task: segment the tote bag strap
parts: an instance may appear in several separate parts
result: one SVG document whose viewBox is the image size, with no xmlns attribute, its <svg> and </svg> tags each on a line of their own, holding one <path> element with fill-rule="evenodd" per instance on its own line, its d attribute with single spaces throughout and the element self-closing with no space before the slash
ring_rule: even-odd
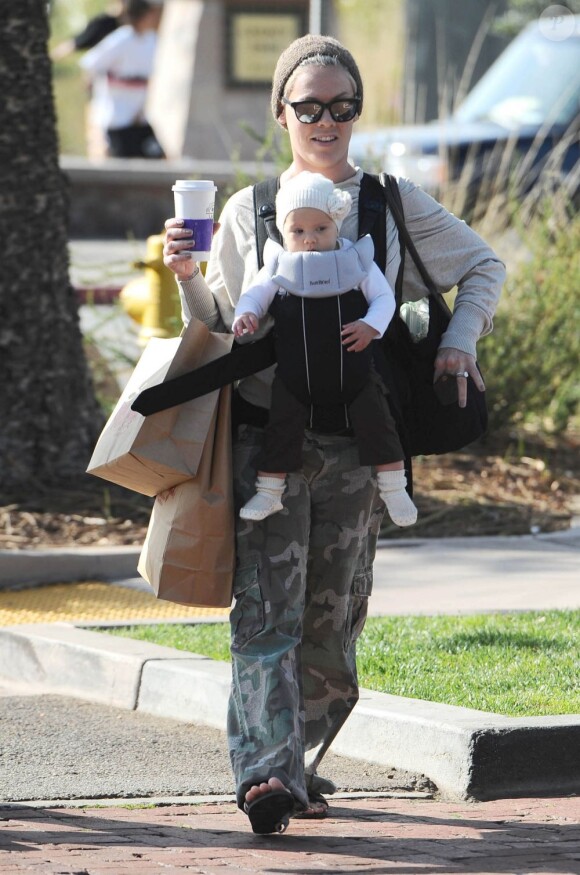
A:
<svg viewBox="0 0 580 875">
<path fill-rule="evenodd" d="M 381 173 L 379 178 L 385 193 L 386 202 L 397 227 L 401 246 L 409 252 L 429 293 L 439 297 L 440 293 L 431 277 L 418 252 L 405 223 L 403 206 L 398 183 L 392 175 Z"/>
</svg>

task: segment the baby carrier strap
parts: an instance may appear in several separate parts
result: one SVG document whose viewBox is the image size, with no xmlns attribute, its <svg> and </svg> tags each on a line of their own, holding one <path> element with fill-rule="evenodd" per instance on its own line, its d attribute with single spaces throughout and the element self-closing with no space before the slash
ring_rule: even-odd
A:
<svg viewBox="0 0 580 875">
<path fill-rule="evenodd" d="M 282 238 L 275 222 L 276 213 L 275 200 L 279 185 L 279 177 L 271 177 L 254 185 L 253 191 L 254 213 L 255 233 L 257 252 L 258 269 L 263 268 L 263 252 L 266 241 L 269 237 L 282 245 Z"/>
<path fill-rule="evenodd" d="M 359 238 L 368 234 L 372 237 L 374 246 L 374 260 L 384 275 L 387 260 L 386 245 L 386 224 L 385 191 L 378 178 L 364 172 L 360 187 L 358 208 L 359 214 L 359 223 L 358 232 Z"/>
</svg>

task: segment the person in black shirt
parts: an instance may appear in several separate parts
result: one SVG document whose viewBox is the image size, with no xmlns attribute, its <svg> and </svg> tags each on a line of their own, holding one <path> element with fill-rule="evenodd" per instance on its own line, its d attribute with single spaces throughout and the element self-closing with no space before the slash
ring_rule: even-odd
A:
<svg viewBox="0 0 580 875">
<path fill-rule="evenodd" d="M 108 11 L 97 15 L 90 19 L 82 31 L 58 44 L 50 53 L 51 59 L 55 61 L 60 61 L 77 51 L 89 50 L 124 23 L 124 9 L 122 3 L 117 3 L 110 7 Z"/>
</svg>

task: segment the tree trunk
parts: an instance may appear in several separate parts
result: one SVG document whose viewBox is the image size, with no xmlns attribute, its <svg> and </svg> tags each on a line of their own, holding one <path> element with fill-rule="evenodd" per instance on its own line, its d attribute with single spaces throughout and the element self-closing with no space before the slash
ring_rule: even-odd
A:
<svg viewBox="0 0 580 875">
<path fill-rule="evenodd" d="M 51 67 L 47 51 L 48 28 L 46 0 L 0 0 L 0 233 L 1 260 L 0 269 L 0 489 L 7 490 L 38 484 L 69 483 L 84 471 L 102 423 L 84 353 L 78 315 L 78 304 L 68 276 L 67 220 L 68 212 L 67 182 L 59 168 Z"/>
</svg>

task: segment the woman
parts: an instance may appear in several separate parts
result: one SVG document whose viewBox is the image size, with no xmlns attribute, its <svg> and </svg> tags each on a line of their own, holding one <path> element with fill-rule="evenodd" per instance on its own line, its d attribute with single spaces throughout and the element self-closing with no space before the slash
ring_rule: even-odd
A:
<svg viewBox="0 0 580 875">
<path fill-rule="evenodd" d="M 372 566 L 383 509 L 370 468 L 361 467 L 351 435 L 308 432 L 305 437 L 302 470 L 289 475 L 283 510 L 261 522 L 238 521 L 235 603 L 231 616 L 233 680 L 228 719 L 229 749 L 237 787 L 238 806 L 247 812 L 255 832 L 283 831 L 290 816 L 323 817 L 328 807 L 322 793 L 333 793 L 335 785 L 317 775 L 317 766 L 357 701 L 356 640 L 364 625 L 372 583 Z M 343 236 L 354 241 L 358 238 L 358 196 L 362 172 L 347 161 L 351 131 L 363 108 L 363 85 L 355 60 L 342 45 L 330 37 L 308 35 L 295 41 L 280 56 L 273 79 L 272 108 L 275 119 L 289 135 L 293 161 L 280 177 L 281 186 L 303 170 L 321 173 L 353 197 L 353 208 L 340 229 Z M 476 339 L 490 331 L 505 269 L 489 247 L 470 229 L 406 179 L 399 182 L 407 226 L 434 281 L 443 291 L 459 285 L 454 315 L 437 356 L 434 377 L 451 373 L 457 380 L 460 405 L 465 406 L 467 371 L 482 392 L 485 388 L 476 366 Z M 232 324 L 236 302 L 258 273 L 251 186 L 232 196 L 223 210 L 205 280 L 187 250 L 192 238 L 176 219 L 168 220 L 164 257 L 179 281 L 185 321 L 193 314 L 213 330 L 224 331 Z M 271 368 L 241 382 L 235 407 L 234 472 L 237 509 L 251 497 L 255 479 L 254 460 L 260 448 L 273 373 Z M 394 288 L 400 260 L 396 226 L 387 215 L 387 279 Z M 405 299 L 423 298 L 426 289 L 409 258 L 405 267 Z M 267 332 L 273 323 L 266 317 L 254 338 Z"/>
<path fill-rule="evenodd" d="M 152 73 L 157 42 L 157 33 L 161 20 L 163 0 L 126 0 L 124 16 L 127 22 L 102 40 L 81 59 L 80 63 L 89 80 L 91 92 L 90 116 L 93 123 L 104 132 L 108 157 L 128 158 L 137 157 L 157 159 L 166 157 L 146 116 L 146 102 L 149 80 Z"/>
</svg>

